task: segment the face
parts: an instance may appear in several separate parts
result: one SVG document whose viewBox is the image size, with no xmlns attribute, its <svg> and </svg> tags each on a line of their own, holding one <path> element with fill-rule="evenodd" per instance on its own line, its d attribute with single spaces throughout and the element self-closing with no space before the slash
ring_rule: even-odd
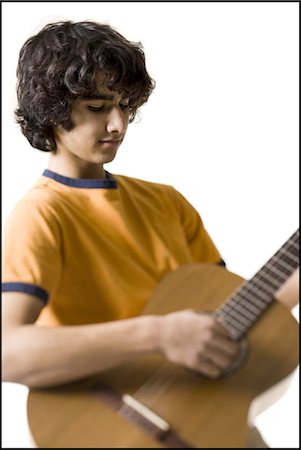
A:
<svg viewBox="0 0 301 450">
<path fill-rule="evenodd" d="M 103 83 L 99 87 L 98 93 L 87 98 L 80 97 L 75 100 L 72 111 L 71 118 L 74 127 L 69 131 L 66 130 L 61 126 L 55 128 L 54 133 L 57 146 L 56 158 L 61 158 L 64 162 L 69 161 L 73 166 L 84 167 L 86 172 L 98 166 L 98 167 L 113 160 L 119 147 L 123 140 L 129 123 L 129 99 L 120 93 L 110 90 Z"/>
</svg>

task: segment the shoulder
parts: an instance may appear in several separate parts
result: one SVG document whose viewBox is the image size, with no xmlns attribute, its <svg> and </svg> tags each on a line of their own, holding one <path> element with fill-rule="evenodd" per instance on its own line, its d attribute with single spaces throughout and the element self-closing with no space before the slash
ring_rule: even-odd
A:
<svg viewBox="0 0 301 450">
<path fill-rule="evenodd" d="M 121 175 L 113 175 L 116 180 L 119 186 L 134 190 L 143 190 L 153 192 L 159 192 L 168 191 L 172 189 L 173 189 L 172 186 L 166 184 L 145 180 L 143 180 L 138 178 Z"/>
<path fill-rule="evenodd" d="M 52 208 L 57 208 L 60 203 L 60 193 L 56 191 L 58 190 L 53 188 L 53 184 L 52 180 L 45 177 L 41 176 L 32 186 L 24 196 L 19 201 L 16 206 L 22 207 L 20 206 L 28 207 L 33 206 L 41 210 L 49 210 Z"/>
<path fill-rule="evenodd" d="M 151 204 L 157 208 L 162 209 L 170 208 L 174 209 L 173 203 L 175 202 L 174 198 L 176 191 L 172 186 L 167 184 L 144 180 L 132 177 L 120 175 L 115 176 L 121 195 L 130 196 L 132 200 L 139 202 L 139 204 L 151 207 Z"/>
<path fill-rule="evenodd" d="M 159 203 L 165 207 L 168 207 L 175 212 L 179 213 L 191 211 L 195 212 L 195 210 L 185 196 L 178 191 L 174 186 L 162 183 L 144 180 L 132 177 L 129 177 L 121 175 L 114 175 L 120 189 L 128 192 L 132 197 L 136 197 L 145 200 L 145 202 L 152 201 Z"/>
<path fill-rule="evenodd" d="M 40 178 L 23 197 L 15 204 L 7 218 L 7 227 L 14 225 L 17 225 L 24 228 L 27 225 L 35 223 L 55 223 L 59 216 L 60 202 L 56 193 L 47 187 L 47 183 L 43 182 Z"/>
</svg>

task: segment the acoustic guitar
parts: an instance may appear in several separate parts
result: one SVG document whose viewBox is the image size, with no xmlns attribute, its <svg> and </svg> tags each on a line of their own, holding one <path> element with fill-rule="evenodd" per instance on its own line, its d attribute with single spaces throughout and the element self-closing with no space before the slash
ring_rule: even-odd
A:
<svg viewBox="0 0 301 450">
<path fill-rule="evenodd" d="M 286 379 L 298 365 L 298 324 L 288 309 L 273 298 L 275 293 L 299 265 L 299 230 L 297 230 L 266 264 L 248 282 L 222 267 L 210 264 L 189 264 L 169 273 L 157 286 L 143 314 L 162 314 L 188 308 L 207 312 L 221 318 L 233 338 L 240 342 L 240 352 L 232 367 L 218 379 L 209 379 L 188 369 L 171 363 L 159 355 L 143 356 L 117 368 L 108 370 L 102 374 L 54 388 L 30 390 L 28 398 L 28 417 L 30 427 L 36 446 L 44 448 L 247 448 L 249 413 L 253 401 L 261 394 Z"/>
</svg>

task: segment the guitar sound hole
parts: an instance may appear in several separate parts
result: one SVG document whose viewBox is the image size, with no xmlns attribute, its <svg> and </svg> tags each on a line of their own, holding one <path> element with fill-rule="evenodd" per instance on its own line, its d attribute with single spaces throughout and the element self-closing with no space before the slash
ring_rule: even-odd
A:
<svg viewBox="0 0 301 450">
<path fill-rule="evenodd" d="M 239 370 L 246 360 L 249 354 L 249 350 L 250 346 L 248 340 L 245 338 L 240 341 L 240 345 L 239 350 L 237 354 L 232 362 L 232 364 L 225 370 L 223 372 L 219 378 L 223 378 L 227 377 L 231 375 L 235 372 Z"/>
</svg>

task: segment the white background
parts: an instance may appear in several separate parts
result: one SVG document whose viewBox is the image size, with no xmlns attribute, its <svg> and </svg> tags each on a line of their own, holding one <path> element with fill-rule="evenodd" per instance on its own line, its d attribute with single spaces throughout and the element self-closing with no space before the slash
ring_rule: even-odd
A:
<svg viewBox="0 0 301 450">
<path fill-rule="evenodd" d="M 193 3 L 177 2 L 27 2 L 13 3 L 3 2 L 2 7 L 3 64 L 2 81 L 3 115 L 2 194 L 2 215 L 4 224 L 9 211 L 31 186 L 47 165 L 48 155 L 32 149 L 14 122 L 13 111 L 16 105 L 15 94 L 15 71 L 20 48 L 26 39 L 40 30 L 46 23 L 59 20 L 91 20 L 109 23 L 129 39 L 143 42 L 149 74 L 157 81 L 156 90 L 142 109 L 140 122 L 131 124 L 126 138 L 114 162 L 106 166 L 108 171 L 173 185 L 193 204 L 200 213 L 209 232 L 227 263 L 228 269 L 246 278 L 250 278 L 299 226 L 298 170 L 299 50 L 298 46 L 299 26 L 298 2 L 216 2 Z M 298 416 L 298 372 L 295 373 L 289 389 L 282 399 L 259 417 L 257 424 L 271 447 L 297 448 L 299 441 Z M 26 403 L 27 387 L 2 382 L 2 447 L 24 448 L 30 446 L 26 424 Z"/>
</svg>

